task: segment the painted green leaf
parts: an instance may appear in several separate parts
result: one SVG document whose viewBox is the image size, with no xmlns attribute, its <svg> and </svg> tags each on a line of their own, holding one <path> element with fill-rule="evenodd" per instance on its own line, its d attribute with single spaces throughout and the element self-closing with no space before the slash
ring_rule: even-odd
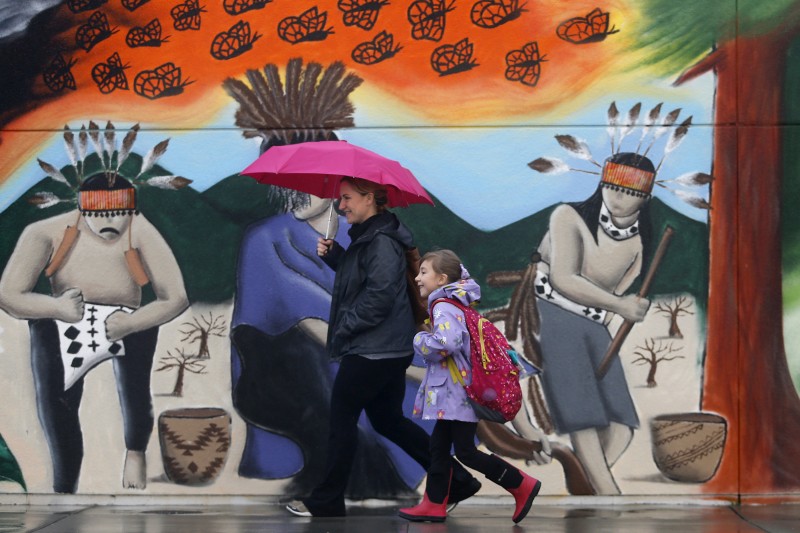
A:
<svg viewBox="0 0 800 533">
<path fill-rule="evenodd" d="M 0 482 L 7 481 L 18 483 L 27 493 L 27 488 L 20 468 L 15 458 L 1 435 L 0 436 Z"/>
</svg>

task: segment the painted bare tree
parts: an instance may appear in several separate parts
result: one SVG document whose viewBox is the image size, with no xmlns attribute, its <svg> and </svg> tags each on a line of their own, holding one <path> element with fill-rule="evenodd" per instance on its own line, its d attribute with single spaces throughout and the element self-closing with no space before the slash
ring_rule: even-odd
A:
<svg viewBox="0 0 800 533">
<path fill-rule="evenodd" d="M 190 321 L 183 323 L 179 332 L 185 336 L 180 341 L 192 344 L 199 342 L 199 348 L 196 355 L 198 359 L 210 359 L 209 342 L 209 338 L 213 336 L 220 337 L 225 336 L 227 325 L 222 315 L 215 316 L 209 311 L 208 318 L 201 315 L 199 321 L 196 316 Z"/>
<path fill-rule="evenodd" d="M 168 350 L 166 355 L 160 359 L 161 366 L 155 372 L 177 369 L 177 375 L 175 384 L 171 396 L 183 397 L 184 380 L 186 372 L 197 374 L 205 374 L 206 365 L 200 362 L 200 359 L 195 354 L 186 354 L 184 348 L 175 348 L 176 355 L 174 355 Z"/>
<path fill-rule="evenodd" d="M 633 362 L 634 364 L 649 365 L 649 371 L 646 379 L 647 387 L 652 388 L 658 386 L 655 378 L 659 363 L 684 358 L 684 356 L 675 354 L 681 350 L 681 347 L 675 348 L 673 342 L 665 343 L 650 338 L 646 340 L 644 346 L 637 346 L 634 352 L 638 357 Z"/>
<path fill-rule="evenodd" d="M 671 338 L 684 338 L 678 324 L 678 317 L 682 315 L 692 315 L 695 313 L 689 310 L 692 304 L 686 296 L 680 296 L 669 302 L 661 302 L 656 305 L 656 311 L 661 314 L 666 315 L 670 321 L 668 336 Z"/>
</svg>

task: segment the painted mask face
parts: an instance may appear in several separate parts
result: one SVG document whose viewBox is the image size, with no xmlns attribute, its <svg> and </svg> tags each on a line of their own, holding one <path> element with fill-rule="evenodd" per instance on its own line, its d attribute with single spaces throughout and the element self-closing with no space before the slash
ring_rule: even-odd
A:
<svg viewBox="0 0 800 533">
<path fill-rule="evenodd" d="M 357 224 L 363 222 L 372 216 L 377 213 L 373 193 L 360 193 L 351 183 L 345 181 L 340 184 L 340 203 L 339 208 L 345 215 L 348 223 L 353 224 Z"/>
<path fill-rule="evenodd" d="M 93 216 L 88 216 L 83 219 L 94 234 L 105 240 L 112 241 L 118 240 L 127 230 L 131 222 L 132 215 L 120 215 L 107 217 Z"/>
<path fill-rule="evenodd" d="M 649 197 L 642 197 L 625 194 L 624 192 L 610 189 L 604 187 L 602 191 L 603 201 L 613 216 L 622 218 L 631 216 L 638 212 L 641 208 L 649 199 Z"/>
<path fill-rule="evenodd" d="M 433 268 L 430 261 L 423 261 L 420 266 L 420 270 L 415 280 L 419 288 L 420 296 L 424 298 L 428 297 L 433 292 L 437 289 L 447 284 L 448 280 L 446 275 L 442 273 L 437 273 Z"/>
<path fill-rule="evenodd" d="M 309 195 L 309 204 L 294 210 L 293 211 L 294 216 L 299 220 L 309 220 L 327 211 L 330 207 L 331 199 L 324 199 L 313 195 Z"/>
</svg>

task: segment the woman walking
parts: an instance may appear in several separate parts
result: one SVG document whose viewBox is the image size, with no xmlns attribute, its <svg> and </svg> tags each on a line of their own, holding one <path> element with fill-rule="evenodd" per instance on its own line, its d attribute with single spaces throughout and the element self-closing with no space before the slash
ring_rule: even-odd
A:
<svg viewBox="0 0 800 533">
<path fill-rule="evenodd" d="M 346 249 L 331 239 L 319 239 L 317 253 L 335 272 L 327 345 L 330 356 L 341 363 L 332 390 L 330 424 L 325 478 L 305 500 L 290 503 L 286 509 L 299 516 L 342 516 L 346 514 L 344 495 L 357 447 L 357 421 L 363 410 L 376 431 L 396 444 L 427 470 L 430 466 L 429 437 L 425 431 L 403 415 L 402 406 L 405 389 L 405 373 L 413 358 L 412 342 L 416 331 L 405 281 L 406 266 L 405 251 L 412 246 L 411 232 L 387 209 L 388 191 L 378 184 L 357 178 L 343 178 L 340 187 L 340 208 L 350 225 L 351 245 Z M 452 501 L 462 500 L 478 491 L 481 484 L 454 460 L 455 475 Z"/>
</svg>

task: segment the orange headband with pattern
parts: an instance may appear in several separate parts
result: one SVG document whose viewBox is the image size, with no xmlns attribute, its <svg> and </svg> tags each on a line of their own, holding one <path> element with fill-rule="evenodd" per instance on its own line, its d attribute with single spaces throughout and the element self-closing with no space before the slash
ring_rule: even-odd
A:
<svg viewBox="0 0 800 533">
<path fill-rule="evenodd" d="M 617 163 L 610 161 L 606 161 L 603 169 L 601 183 L 609 185 L 640 192 L 647 195 L 651 194 L 653 188 L 655 177 L 655 173 L 631 166 Z"/>
<path fill-rule="evenodd" d="M 135 188 L 125 188 L 127 189 L 105 190 L 88 190 L 79 192 L 79 204 L 81 211 L 134 211 L 136 207 Z"/>
</svg>

